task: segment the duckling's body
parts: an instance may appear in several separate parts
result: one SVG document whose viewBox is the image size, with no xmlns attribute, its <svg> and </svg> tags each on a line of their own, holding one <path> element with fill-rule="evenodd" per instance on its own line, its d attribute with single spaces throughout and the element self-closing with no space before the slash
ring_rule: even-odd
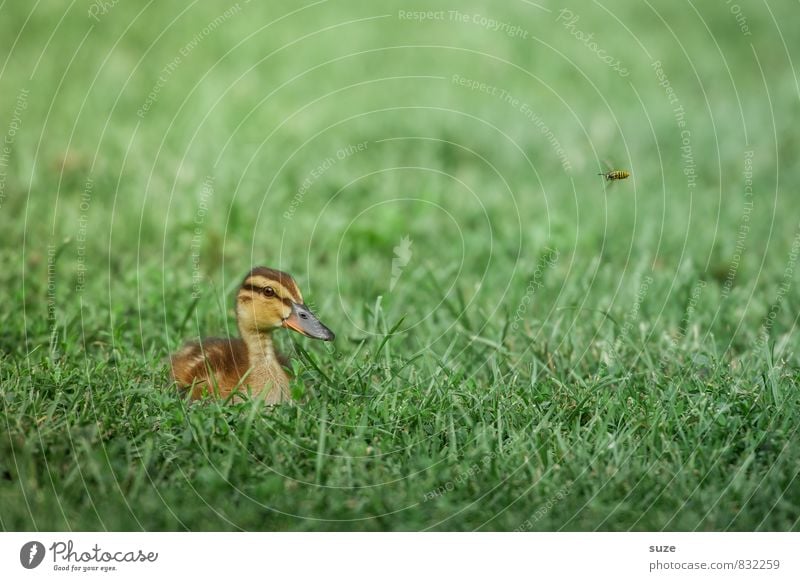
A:
<svg viewBox="0 0 800 581">
<path fill-rule="evenodd" d="M 275 350 L 270 339 L 268 346 L 250 350 L 243 339 L 206 338 L 186 345 L 172 357 L 173 376 L 178 383 L 191 387 L 191 398 L 197 399 L 207 392 L 226 398 L 236 389 L 245 389 L 250 386 L 251 395 L 262 395 L 266 388 L 270 392 L 264 395 L 269 404 L 279 403 L 289 399 L 288 387 L 290 378 L 282 367 L 287 364 L 287 360 Z"/>
<path fill-rule="evenodd" d="M 242 391 L 264 398 L 268 404 L 276 404 L 290 399 L 289 386 L 290 379 L 284 368 L 288 361 L 275 350 L 271 332 L 282 327 L 290 328 L 310 337 L 333 341 L 334 334 L 318 320 L 304 304 L 300 292 L 291 276 L 283 272 L 258 266 L 246 276 L 237 294 L 237 322 L 241 338 L 209 338 L 188 344 L 171 357 L 172 373 L 175 380 L 181 385 L 191 389 L 191 398 L 196 399 L 207 393 L 225 398 L 235 391 Z"/>
</svg>

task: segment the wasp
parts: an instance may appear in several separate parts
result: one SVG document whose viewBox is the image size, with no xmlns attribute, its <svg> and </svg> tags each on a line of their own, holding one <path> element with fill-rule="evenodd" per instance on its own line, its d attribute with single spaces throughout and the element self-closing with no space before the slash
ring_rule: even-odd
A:
<svg viewBox="0 0 800 581">
<path fill-rule="evenodd" d="M 609 170 L 609 171 L 597 174 L 603 176 L 609 181 L 616 180 L 620 180 L 628 178 L 632 174 L 625 170 Z"/>
</svg>

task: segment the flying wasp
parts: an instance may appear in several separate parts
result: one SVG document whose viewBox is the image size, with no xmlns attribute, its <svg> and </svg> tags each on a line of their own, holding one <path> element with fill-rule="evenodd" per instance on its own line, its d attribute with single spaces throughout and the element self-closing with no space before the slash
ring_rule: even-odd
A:
<svg viewBox="0 0 800 581">
<path fill-rule="evenodd" d="M 597 174 L 605 177 L 607 181 L 627 179 L 631 175 L 629 171 L 623 170 L 611 170 L 601 173 Z"/>
</svg>

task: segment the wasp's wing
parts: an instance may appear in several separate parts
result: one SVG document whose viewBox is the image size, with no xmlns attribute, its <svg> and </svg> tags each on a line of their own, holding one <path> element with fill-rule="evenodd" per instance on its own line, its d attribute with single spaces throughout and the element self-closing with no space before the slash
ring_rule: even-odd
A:
<svg viewBox="0 0 800 581">
<path fill-rule="evenodd" d="M 604 179 L 603 184 L 604 188 L 602 192 L 607 193 L 609 189 L 613 186 L 616 180 L 614 180 Z"/>
</svg>

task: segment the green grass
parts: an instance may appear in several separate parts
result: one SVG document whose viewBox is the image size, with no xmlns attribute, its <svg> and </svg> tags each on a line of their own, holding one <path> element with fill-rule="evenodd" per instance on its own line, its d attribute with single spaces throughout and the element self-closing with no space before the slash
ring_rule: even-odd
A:
<svg viewBox="0 0 800 581">
<path fill-rule="evenodd" d="M 622 61 L 630 74 L 623 78 L 557 20 L 559 7 L 544 1 L 549 13 L 525 2 L 462 5 L 460 11 L 519 26 L 527 38 L 449 19 L 418 22 L 397 17 L 413 5 L 240 3 L 181 6 L 120 2 L 93 21 L 82 3 L 0 3 L 0 140 L 14 132 L 2 169 L 0 272 L 0 526 L 5 530 L 798 530 L 800 513 L 800 366 L 797 335 L 798 126 L 797 36 L 788 31 L 797 7 L 741 4 L 751 35 L 744 35 L 726 3 L 580 5 L 575 30 L 594 33 L 598 47 Z M 266 412 L 259 401 L 188 403 L 170 386 L 163 358 L 187 339 L 235 332 L 232 297 L 243 274 L 256 263 L 293 272 L 308 302 L 338 336 L 332 346 L 281 333 L 278 341 L 295 359 L 297 404 Z M 683 158 L 681 128 L 652 63 L 658 59 L 684 112 L 693 158 Z M 634 175 L 604 192 L 603 159 Z M 412 245 L 393 285 L 393 259 L 406 236 Z M 454 74 L 507 92 L 472 90 L 454 81 Z M 745 197 L 745 171 L 752 162 L 753 197 Z M 338 151 L 361 142 L 363 151 L 337 157 Z"/>
</svg>

